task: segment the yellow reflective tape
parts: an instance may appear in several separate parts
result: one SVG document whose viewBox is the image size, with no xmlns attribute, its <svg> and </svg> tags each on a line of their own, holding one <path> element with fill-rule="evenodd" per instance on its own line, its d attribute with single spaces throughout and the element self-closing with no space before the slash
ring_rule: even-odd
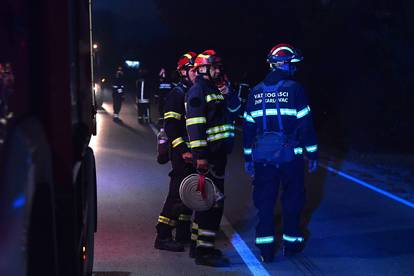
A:
<svg viewBox="0 0 414 276">
<path fill-rule="evenodd" d="M 196 141 L 191 141 L 190 144 L 190 148 L 194 148 L 199 147 L 207 146 L 207 141 L 205 140 L 194 140 Z"/>
<path fill-rule="evenodd" d="M 202 124 L 206 123 L 206 118 L 204 117 L 196 117 L 192 118 L 187 118 L 186 122 L 186 126 L 188 126 L 196 124 Z"/>
<path fill-rule="evenodd" d="M 192 229 L 197 230 L 199 229 L 199 227 L 197 223 L 193 222 L 192 225 Z"/>
<path fill-rule="evenodd" d="M 191 215 L 187 215 L 181 214 L 178 219 L 181 221 L 191 221 L 192 216 Z"/>
<path fill-rule="evenodd" d="M 186 53 L 185 55 L 184 53 L 184 56 L 191 60 L 192 58 L 192 56 L 191 55 Z"/>
<path fill-rule="evenodd" d="M 159 216 L 158 221 L 158 222 L 166 224 L 172 226 L 176 226 L 177 222 L 176 221 L 163 216 Z"/>
<path fill-rule="evenodd" d="M 214 243 L 202 241 L 201 240 L 197 240 L 197 247 L 214 247 Z"/>
<path fill-rule="evenodd" d="M 215 94 L 211 94 L 206 96 L 206 101 L 207 103 L 214 100 L 224 100 L 224 96 L 220 94 L 220 95 Z"/>
<path fill-rule="evenodd" d="M 234 133 L 230 132 L 225 132 L 223 133 L 222 133 L 211 135 L 207 137 L 207 141 L 209 141 L 210 142 L 219 140 L 224 139 L 231 137 L 234 137 Z"/>
<path fill-rule="evenodd" d="M 174 148 L 178 146 L 179 145 L 184 142 L 183 138 L 181 137 L 179 137 L 172 141 L 172 147 Z"/>
<path fill-rule="evenodd" d="M 199 54 L 198 57 L 203 58 L 209 58 L 210 56 L 211 55 Z"/>
<path fill-rule="evenodd" d="M 171 111 L 169 112 L 164 113 L 164 119 L 173 118 L 179 120 L 180 120 L 182 115 L 181 114 L 176 112 Z"/>
<path fill-rule="evenodd" d="M 221 132 L 224 132 L 230 130 L 234 130 L 234 125 L 228 124 L 224 124 L 226 125 L 222 125 L 214 127 L 207 129 L 206 133 L 209 134 L 213 134 Z"/>
<path fill-rule="evenodd" d="M 196 234 L 191 234 L 191 240 L 196 241 L 198 239 L 198 235 Z"/>
</svg>

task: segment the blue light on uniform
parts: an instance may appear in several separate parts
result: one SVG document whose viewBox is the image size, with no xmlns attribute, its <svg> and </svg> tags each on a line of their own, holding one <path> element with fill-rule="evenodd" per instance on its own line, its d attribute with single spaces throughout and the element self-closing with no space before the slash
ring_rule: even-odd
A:
<svg viewBox="0 0 414 276">
<path fill-rule="evenodd" d="M 247 122 L 255 123 L 255 122 L 252 116 L 251 116 L 246 112 L 245 111 L 243 116 L 244 118 Z"/>
<path fill-rule="evenodd" d="M 308 106 L 298 112 L 297 113 L 296 117 L 298 118 L 296 119 L 299 119 L 305 116 L 310 113 L 310 107 Z"/>
<path fill-rule="evenodd" d="M 24 206 L 26 202 L 26 198 L 25 195 L 21 195 L 17 197 L 13 202 L 12 206 L 15 210 L 16 209 L 20 208 Z"/>
<path fill-rule="evenodd" d="M 294 148 L 294 152 L 297 156 L 297 154 L 302 154 L 303 152 L 303 148 L 299 147 L 298 148 Z"/>
<path fill-rule="evenodd" d="M 244 153 L 245 155 L 249 155 L 252 154 L 252 149 L 250 148 L 244 148 Z"/>
<path fill-rule="evenodd" d="M 314 146 L 310 146 L 306 147 L 306 151 L 309 152 L 316 152 L 318 148 L 317 145 L 312 145 Z"/>
<path fill-rule="evenodd" d="M 262 244 L 273 243 L 274 241 L 274 237 L 272 236 L 268 236 L 266 237 L 257 237 L 256 240 L 256 244 Z"/>
<path fill-rule="evenodd" d="M 283 240 L 290 242 L 294 242 L 298 241 L 299 242 L 303 242 L 304 240 L 304 238 L 302 237 L 294 237 L 283 234 Z"/>
</svg>

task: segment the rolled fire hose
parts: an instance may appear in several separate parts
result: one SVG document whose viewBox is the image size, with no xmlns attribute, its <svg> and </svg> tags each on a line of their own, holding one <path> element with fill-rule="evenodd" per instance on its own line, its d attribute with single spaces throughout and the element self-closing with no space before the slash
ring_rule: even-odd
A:
<svg viewBox="0 0 414 276">
<path fill-rule="evenodd" d="M 188 176 L 182 181 L 180 186 L 179 193 L 181 199 L 184 204 L 189 208 L 196 211 L 204 211 L 210 209 L 216 202 L 220 200 L 224 197 L 216 187 L 211 179 L 202 175 L 194 173 Z"/>
</svg>

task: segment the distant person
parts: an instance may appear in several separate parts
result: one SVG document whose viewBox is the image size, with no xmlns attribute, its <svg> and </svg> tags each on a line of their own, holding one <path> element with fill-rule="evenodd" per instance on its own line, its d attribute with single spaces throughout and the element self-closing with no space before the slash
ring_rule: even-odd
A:
<svg viewBox="0 0 414 276">
<path fill-rule="evenodd" d="M 179 193 L 180 184 L 185 177 L 194 172 L 194 168 L 192 164 L 192 156 L 191 151 L 188 146 L 188 137 L 186 127 L 185 97 L 195 78 L 195 74 L 192 69 L 196 53 L 192 52 L 188 52 L 181 57 L 178 61 L 177 70 L 180 77 L 180 81 L 177 86 L 173 88 L 166 97 L 165 102 L 164 125 L 164 129 L 169 141 L 169 150 L 172 170 L 169 174 L 170 177 L 169 192 L 158 220 L 157 228 L 157 235 L 154 247 L 158 249 L 179 252 L 184 251 L 184 244 L 189 243 L 191 236 L 190 226 L 192 217 L 192 210 L 188 208 L 182 203 Z M 174 228 L 176 229 L 175 240 L 171 234 Z"/>
<path fill-rule="evenodd" d="M 173 87 L 172 83 L 167 79 L 166 70 L 162 67 L 159 74 L 159 82 L 158 87 L 155 94 L 155 97 L 158 101 L 158 110 L 159 116 L 158 123 L 161 124 L 163 119 L 164 109 L 165 99 L 167 94 L 170 92 Z"/>
<path fill-rule="evenodd" d="M 292 79 L 296 69 L 295 64 L 303 59 L 297 50 L 288 44 L 279 44 L 271 49 L 267 60 L 270 65 L 271 71 L 262 82 L 253 88 L 249 96 L 244 117 L 244 151 L 246 172 L 254 177 L 253 201 L 258 211 L 259 220 L 256 229 L 256 245 L 260 250 L 263 262 L 270 262 L 274 259 L 276 238 L 275 236 L 274 209 L 278 194 L 280 183 L 283 188 L 282 202 L 283 220 L 283 255 L 288 256 L 301 252 L 304 248 L 305 240 L 299 227 L 300 217 L 305 201 L 304 176 L 304 161 L 303 154 L 307 155 L 309 165 L 308 172 L 316 172 L 318 163 L 318 150 L 316 134 L 313 126 L 309 104 L 303 86 Z"/>
<path fill-rule="evenodd" d="M 224 181 L 227 156 L 232 150 L 234 131 L 233 121 L 240 107 L 240 101 L 228 82 L 222 82 L 224 73 L 221 60 L 214 50 L 207 50 L 197 56 L 194 65 L 197 75 L 194 85 L 190 88 L 186 102 L 187 115 L 186 122 L 192 156 L 198 172 L 210 178 L 221 193 L 224 193 Z M 224 209 L 223 202 L 218 202 L 208 210 L 195 213 L 195 223 L 199 229 L 196 238 L 194 254 L 196 264 L 217 267 L 228 266 L 229 262 L 219 249 L 215 249 L 215 241 Z"/>
<path fill-rule="evenodd" d="M 113 82 L 113 91 L 112 95 L 113 99 L 113 119 L 116 120 L 120 120 L 120 113 L 124 96 L 125 82 L 124 74 L 122 66 L 119 66 L 115 74 Z"/>
</svg>

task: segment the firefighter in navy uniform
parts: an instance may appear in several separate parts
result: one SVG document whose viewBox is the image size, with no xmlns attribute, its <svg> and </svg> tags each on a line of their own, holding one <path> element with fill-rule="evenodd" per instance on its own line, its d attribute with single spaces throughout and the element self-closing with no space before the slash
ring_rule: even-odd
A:
<svg viewBox="0 0 414 276">
<path fill-rule="evenodd" d="M 119 120 L 119 114 L 121 110 L 122 106 L 122 103 L 124 95 L 124 88 L 125 82 L 124 77 L 124 73 L 121 66 L 120 65 L 117 69 L 113 83 L 113 91 L 112 95 L 113 99 L 113 119 L 115 120 Z"/>
<path fill-rule="evenodd" d="M 299 227 L 300 216 L 305 201 L 304 178 L 304 161 L 303 154 L 306 154 L 309 160 L 309 173 L 317 170 L 318 149 L 316 135 L 313 125 L 309 106 L 303 86 L 291 79 L 296 69 L 295 63 L 301 61 L 302 57 L 297 50 L 287 44 L 279 44 L 272 48 L 268 56 L 271 71 L 262 82 L 253 89 L 249 96 L 244 117 L 244 151 L 246 172 L 254 177 L 253 183 L 254 187 L 253 200 L 258 212 L 259 221 L 256 230 L 256 244 L 261 252 L 263 262 L 272 262 L 275 252 L 275 237 L 274 210 L 280 183 L 283 188 L 282 202 L 283 220 L 283 252 L 285 256 L 293 255 L 302 251 L 304 247 L 304 237 Z M 283 129 L 289 135 L 294 135 L 297 142 L 293 148 L 294 154 L 293 161 L 276 165 L 257 162 L 252 162 L 252 149 L 256 138 L 263 130 L 263 108 L 266 108 L 266 126 L 268 131 L 280 131 L 276 105 L 278 99 Z M 263 86 L 274 86 L 282 80 L 278 91 L 266 91 L 266 96 L 265 106 L 262 106 L 262 96 Z"/>
<path fill-rule="evenodd" d="M 158 88 L 154 96 L 158 101 L 158 106 L 159 118 L 158 123 L 162 123 L 164 112 L 164 108 L 166 97 L 173 87 L 173 84 L 167 80 L 166 73 L 164 68 L 162 68 L 159 75 L 159 83 Z"/>
<path fill-rule="evenodd" d="M 194 172 L 194 168 L 192 164 L 192 155 L 190 150 L 187 145 L 188 139 L 185 122 L 185 95 L 195 78 L 195 74 L 192 68 L 196 54 L 193 52 L 188 52 L 181 57 L 178 62 L 177 70 L 180 76 L 180 81 L 177 86 L 172 89 L 166 97 L 164 119 L 164 128 L 170 144 L 170 158 L 172 166 L 172 170 L 169 174 L 171 178 L 169 188 L 169 192 L 161 213 L 158 219 L 157 230 L 157 237 L 155 241 L 155 248 L 159 249 L 179 252 L 184 251 L 184 244 L 189 243 L 191 234 L 190 229 L 191 225 L 192 211 L 182 204 L 179 194 L 179 189 L 181 182 L 185 177 Z M 176 227 L 176 232 L 175 239 L 172 238 L 172 229 Z"/>
<path fill-rule="evenodd" d="M 213 50 L 207 50 L 197 56 L 194 65 L 197 75 L 194 85 L 190 88 L 186 102 L 187 114 L 186 125 L 194 162 L 199 173 L 206 173 L 220 191 L 224 194 L 224 179 L 227 156 L 232 150 L 234 131 L 233 121 L 238 115 L 240 108 L 240 102 L 235 91 L 226 84 L 220 84 L 220 91 L 215 81 L 222 79 L 222 65 L 220 59 Z M 190 256 L 195 258 L 195 264 L 219 267 L 229 265 L 228 259 L 214 246 L 215 239 L 223 213 L 223 201 L 219 204 L 215 204 L 210 210 L 195 213 L 195 221 L 193 227 L 194 232 L 192 236 L 196 247 L 190 250 Z"/>
</svg>

